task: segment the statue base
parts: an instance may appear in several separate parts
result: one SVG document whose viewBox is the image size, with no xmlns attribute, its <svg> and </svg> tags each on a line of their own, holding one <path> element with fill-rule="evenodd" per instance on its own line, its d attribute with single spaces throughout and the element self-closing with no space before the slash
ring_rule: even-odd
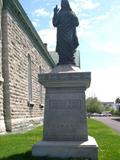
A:
<svg viewBox="0 0 120 160">
<path fill-rule="evenodd" d="M 67 142 L 65 141 L 41 141 L 34 145 L 32 151 L 32 155 L 34 156 L 38 156 L 42 157 L 46 156 L 51 157 L 68 158 L 72 157 L 79 158 L 77 157 L 86 158 L 91 158 L 91 160 L 97 160 L 98 158 L 98 146 L 94 138 L 89 136 L 88 141 L 81 141 L 83 142 L 77 141 L 78 142 L 72 141 Z"/>
<path fill-rule="evenodd" d="M 90 137 L 88 139 L 87 124 L 86 112 L 85 101 L 85 90 L 89 87 L 91 78 L 91 72 L 81 72 L 79 68 L 73 65 L 61 65 L 54 68 L 51 73 L 48 73 L 39 75 L 39 82 L 45 86 L 46 90 L 45 109 L 44 118 L 43 141 L 33 146 L 33 155 L 38 156 L 73 157 L 85 157 L 89 158 L 93 157 L 92 160 L 97 160 L 98 147 L 94 139 Z"/>
</svg>

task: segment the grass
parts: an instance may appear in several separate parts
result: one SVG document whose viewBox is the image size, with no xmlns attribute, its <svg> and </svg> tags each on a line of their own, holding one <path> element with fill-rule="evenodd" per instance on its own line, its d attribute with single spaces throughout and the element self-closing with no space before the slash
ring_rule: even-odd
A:
<svg viewBox="0 0 120 160">
<path fill-rule="evenodd" d="M 96 121 L 92 119 L 89 119 L 89 128 L 88 126 L 89 130 L 89 134 L 95 138 L 99 146 L 99 160 L 120 160 L 120 134 L 117 133 L 117 132 L 103 124 L 103 123 Z"/>
<path fill-rule="evenodd" d="M 2 136 L 0 136 L 0 160 L 26 160 L 28 159 L 32 160 L 33 158 L 31 156 L 31 151 L 32 145 L 38 141 L 42 138 L 42 127 L 38 127 L 40 128 L 37 128 L 29 132 L 22 134 L 14 134 Z"/>
<path fill-rule="evenodd" d="M 40 158 L 32 157 L 32 153 L 31 152 L 33 144 L 34 144 L 42 139 L 42 134 L 43 128 L 41 127 L 39 127 L 35 129 L 26 133 L 22 134 L 15 134 L 0 136 L 0 160 L 62 160 L 58 158 L 52 158 L 44 157 Z M 67 159 L 61 159 L 64 160 L 79 160 L 75 158 L 69 158 Z M 81 160 L 88 160 L 86 159 L 78 159 Z"/>
<path fill-rule="evenodd" d="M 42 139 L 42 127 L 40 127 L 33 130 L 23 134 L 19 134 L 13 135 L 15 134 L 0 136 L 0 160 L 60 160 L 57 158 L 50 158 L 46 157 L 42 158 L 38 158 L 32 157 L 31 152 L 31 151 L 33 144 L 34 144 L 41 139 Z M 120 135 L 111 129 L 100 122 L 96 121 L 92 119 L 89 119 L 88 122 L 89 134 L 95 138 L 99 146 L 99 160 L 120 160 Z M 63 159 L 66 160 L 80 160 L 82 159 L 70 158 L 68 159 Z"/>
</svg>

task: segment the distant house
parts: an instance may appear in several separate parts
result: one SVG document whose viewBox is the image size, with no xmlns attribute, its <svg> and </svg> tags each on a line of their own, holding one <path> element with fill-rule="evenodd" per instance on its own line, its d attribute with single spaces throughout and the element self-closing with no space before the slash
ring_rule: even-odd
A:
<svg viewBox="0 0 120 160">
<path fill-rule="evenodd" d="M 105 109 L 109 108 L 108 109 L 112 108 L 110 109 L 116 109 L 116 104 L 113 102 L 102 102 L 102 104 L 105 105 L 103 106 L 107 108 Z"/>
</svg>

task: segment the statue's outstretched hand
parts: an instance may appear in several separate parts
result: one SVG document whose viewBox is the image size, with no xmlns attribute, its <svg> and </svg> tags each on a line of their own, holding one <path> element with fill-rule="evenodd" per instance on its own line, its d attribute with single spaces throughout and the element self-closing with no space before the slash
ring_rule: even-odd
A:
<svg viewBox="0 0 120 160">
<path fill-rule="evenodd" d="M 59 10 L 58 6 L 56 4 L 56 7 L 54 9 L 54 13 L 57 14 Z"/>
</svg>

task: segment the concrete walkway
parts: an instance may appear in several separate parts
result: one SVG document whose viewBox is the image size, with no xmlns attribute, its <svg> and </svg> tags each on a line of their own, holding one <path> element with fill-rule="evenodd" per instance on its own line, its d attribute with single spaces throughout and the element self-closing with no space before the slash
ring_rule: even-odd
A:
<svg viewBox="0 0 120 160">
<path fill-rule="evenodd" d="M 102 122 L 116 131 L 120 134 L 120 121 L 115 120 L 113 119 L 119 119 L 120 120 L 120 116 L 119 118 L 113 117 L 94 117 L 94 119 L 95 119 Z"/>
</svg>

